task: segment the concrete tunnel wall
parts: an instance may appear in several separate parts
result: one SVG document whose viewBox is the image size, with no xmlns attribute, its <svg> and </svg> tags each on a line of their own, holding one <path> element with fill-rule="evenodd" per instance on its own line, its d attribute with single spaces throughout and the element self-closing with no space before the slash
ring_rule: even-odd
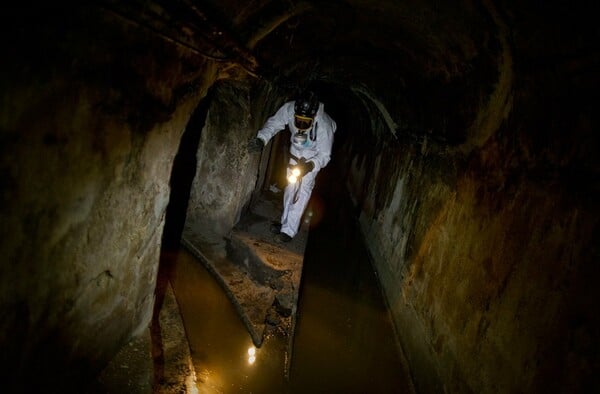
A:
<svg viewBox="0 0 600 394">
<path fill-rule="evenodd" d="M 596 343 L 598 318 L 593 307 L 596 274 L 594 236 L 597 220 L 593 203 L 577 191 L 570 191 L 564 180 L 530 179 L 531 174 L 515 174 L 503 168 L 497 141 L 493 141 L 456 175 L 452 156 L 441 157 L 418 146 L 405 146 L 394 149 L 385 148 L 371 161 L 356 159 L 349 182 L 370 175 L 368 193 L 357 202 L 361 209 L 360 223 L 368 243 L 402 343 L 420 388 L 435 392 L 445 387 L 450 392 L 551 392 L 558 387 L 566 391 L 578 391 L 596 384 L 590 368 L 597 362 L 589 349 Z M 478 155 L 494 155 L 498 161 L 483 163 Z M 361 195 L 365 187 L 361 181 L 355 183 L 355 195 Z M 490 179 L 491 171 L 498 174 Z"/>
<path fill-rule="evenodd" d="M 585 73 L 586 59 L 542 69 L 507 63 L 501 51 L 494 58 L 492 80 L 481 80 L 483 96 L 465 94 L 455 108 L 466 109 L 453 127 L 473 127 L 466 142 L 392 134 L 378 107 L 372 107 L 356 90 L 347 96 L 362 97 L 363 105 L 338 96 L 353 117 L 360 116 L 340 151 L 348 187 L 360 212 L 360 221 L 418 389 L 423 392 L 570 392 L 598 386 L 598 317 L 592 305 L 598 294 L 593 280 L 598 277 L 596 236 L 598 223 L 595 107 L 576 91 L 593 92 L 594 75 Z M 41 13 L 8 15 L 6 23 L 13 35 L 2 35 L 9 61 L 2 63 L 0 123 L 1 153 L 0 302 L 3 381 L 18 388 L 35 371 L 40 385 L 57 387 L 87 380 L 128 340 L 145 328 L 150 317 L 173 158 L 192 112 L 215 81 L 224 77 L 218 66 L 197 53 L 96 8 L 70 10 L 61 27 Z M 221 235 L 235 222 L 251 192 L 251 184 L 232 179 L 231 189 L 207 179 L 240 169 L 255 174 L 258 165 L 242 153 L 244 144 L 282 97 L 265 86 L 242 85 L 224 86 L 213 103 L 198 153 L 198 172 L 190 205 L 208 215 L 190 215 L 188 224 L 200 230 L 217 229 Z M 211 212 L 202 206 L 216 195 L 199 193 L 206 185 L 226 191 L 230 202 Z M 411 119 L 406 106 L 391 112 L 394 119 Z M 433 99 L 430 116 L 444 112 Z M 508 87 L 499 82 L 510 71 Z M 233 153 L 233 168 L 224 152 Z M 251 118 L 240 116 L 240 110 L 248 110 Z"/>
<path fill-rule="evenodd" d="M 597 295 L 598 262 L 597 231 L 598 226 L 597 175 L 593 175 L 596 139 L 592 125 L 595 116 L 586 94 L 575 94 L 572 86 L 582 87 L 595 80 L 565 67 L 543 72 L 522 67 L 508 70 L 501 54 L 498 60 L 497 83 L 483 102 L 466 101 L 462 104 L 476 109 L 474 117 L 462 119 L 465 125 L 476 120 L 478 129 L 487 124 L 485 135 L 454 144 L 436 141 L 435 136 L 392 135 L 380 112 L 372 104 L 354 114 L 367 113 L 353 123 L 367 125 L 371 131 L 353 130 L 345 147 L 346 182 L 360 213 L 359 220 L 392 313 L 398 336 L 407 356 L 418 392 L 505 392 L 588 392 L 598 387 L 598 356 L 599 318 L 594 306 Z M 428 108 L 432 122 L 443 121 L 444 109 Z M 504 86 L 506 73 L 516 74 L 511 86 Z"/>
<path fill-rule="evenodd" d="M 266 83 L 234 82 L 218 82 L 213 86 L 206 123 L 202 130 L 197 130 L 201 135 L 196 157 L 197 167 L 195 176 L 191 186 L 183 236 L 200 242 L 221 243 L 238 221 L 243 211 L 247 207 L 256 188 L 260 190 L 264 175 L 265 166 L 260 165 L 262 155 L 250 155 L 247 151 L 246 144 L 256 133 L 268 116 L 277 109 L 278 96 L 270 85 Z M 268 161 L 268 147 L 263 156 L 263 161 Z"/>
<path fill-rule="evenodd" d="M 197 55 L 127 22 L 97 7 L 67 9 L 58 23 L 39 9 L 7 10 L 2 23 L 10 34 L 2 34 L 4 59 L 1 63 L 0 154 L 1 181 L 0 228 L 0 342 L 2 363 L 0 387 L 17 392 L 40 389 L 53 392 L 81 391 L 81 384 L 89 380 L 124 344 L 147 328 L 151 316 L 172 163 L 189 116 L 216 77 L 216 67 Z"/>
</svg>

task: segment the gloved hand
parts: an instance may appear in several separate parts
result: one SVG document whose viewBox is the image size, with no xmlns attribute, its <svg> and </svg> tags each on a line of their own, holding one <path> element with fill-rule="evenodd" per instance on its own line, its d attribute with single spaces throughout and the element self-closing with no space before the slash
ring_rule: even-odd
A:
<svg viewBox="0 0 600 394">
<path fill-rule="evenodd" d="M 309 172 L 311 172 L 314 168 L 314 163 L 311 161 L 305 161 L 305 159 L 301 158 L 298 162 L 296 166 L 300 171 L 300 178 Z"/>
<path fill-rule="evenodd" d="M 255 137 L 248 142 L 247 149 L 249 153 L 253 153 L 260 152 L 263 148 L 265 144 L 264 144 L 263 140 L 257 137 Z"/>
</svg>

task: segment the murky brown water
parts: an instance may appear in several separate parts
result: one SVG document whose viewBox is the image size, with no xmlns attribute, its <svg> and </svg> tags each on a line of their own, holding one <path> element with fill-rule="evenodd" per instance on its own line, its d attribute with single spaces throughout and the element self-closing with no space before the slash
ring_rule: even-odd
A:
<svg viewBox="0 0 600 394">
<path fill-rule="evenodd" d="M 298 308 L 298 315 L 288 381 L 285 377 L 285 339 L 274 337 L 267 338 L 255 354 L 255 360 L 249 360 L 249 349 L 253 349 L 251 338 L 225 293 L 213 277 L 194 256 L 182 249 L 179 253 L 173 268 L 172 282 L 182 313 L 191 348 L 193 361 L 198 379 L 198 392 L 206 393 L 412 393 L 407 368 L 396 344 L 391 321 L 366 249 L 350 213 L 352 209 L 349 202 L 342 199 L 345 194 L 339 182 L 327 182 L 327 168 L 321 176 L 322 190 L 334 203 L 329 205 L 314 192 L 312 201 L 317 200 L 319 223 L 312 226 L 306 248 Z"/>
<path fill-rule="evenodd" d="M 233 306 L 218 283 L 197 259 L 183 248 L 178 254 L 172 275 L 172 282 L 183 318 L 190 345 L 194 367 L 196 371 L 199 393 L 258 393 L 281 392 L 284 387 L 284 362 L 283 341 L 268 341 L 259 349 L 254 350 L 254 360 L 250 359 L 249 350 L 254 348 L 251 338 Z"/>
<path fill-rule="evenodd" d="M 290 378 L 290 387 L 294 393 L 411 393 L 407 369 L 396 344 L 390 317 L 367 253 L 357 229 L 348 218 L 329 214 L 327 220 L 311 230 L 305 254 L 305 261 L 299 305 L 299 313 Z"/>
<path fill-rule="evenodd" d="M 314 241 L 308 247 L 299 305 L 299 312 L 289 381 L 285 379 L 285 341 L 277 337 L 268 338 L 260 349 L 255 349 L 255 359 L 250 359 L 249 350 L 254 349 L 251 339 L 233 306 L 218 283 L 195 257 L 183 249 L 179 252 L 172 275 L 172 281 L 182 313 L 192 352 L 192 357 L 198 380 L 198 392 L 204 393 L 410 393 L 405 368 L 397 351 L 388 314 L 376 284 L 375 277 L 363 255 L 351 250 L 335 251 L 329 249 L 331 242 L 330 238 L 326 248 Z"/>
</svg>

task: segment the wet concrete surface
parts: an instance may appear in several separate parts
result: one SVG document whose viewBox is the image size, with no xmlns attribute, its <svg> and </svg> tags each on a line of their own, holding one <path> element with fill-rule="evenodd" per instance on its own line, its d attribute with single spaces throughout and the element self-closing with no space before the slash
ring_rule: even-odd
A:
<svg viewBox="0 0 600 394">
<path fill-rule="evenodd" d="M 90 386 L 81 391 L 86 394 L 112 394 L 123 393 L 146 394 L 152 392 L 153 372 L 153 365 L 151 356 L 151 345 L 150 330 L 145 330 L 143 334 L 135 338 L 122 348 L 113 359 Z"/>
<path fill-rule="evenodd" d="M 309 227 L 305 224 L 291 242 L 282 244 L 274 241 L 274 235 L 270 230 L 271 224 L 278 221 L 281 213 L 281 195 L 265 192 L 239 221 L 227 237 L 215 240 L 202 234 L 195 233 L 190 229 L 184 229 L 182 236 L 182 244 L 206 266 L 219 282 L 237 310 L 253 340 L 255 346 L 260 347 L 268 330 L 282 330 L 290 339 L 293 335 L 304 252 Z"/>
</svg>

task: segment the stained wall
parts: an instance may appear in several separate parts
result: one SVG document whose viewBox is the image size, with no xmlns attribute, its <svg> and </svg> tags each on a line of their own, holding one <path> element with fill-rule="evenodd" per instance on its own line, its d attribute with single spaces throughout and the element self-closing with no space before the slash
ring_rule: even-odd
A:
<svg viewBox="0 0 600 394">
<path fill-rule="evenodd" d="M 5 61 L 0 62 L 1 78 L 0 137 L 1 196 L 0 211 L 0 308 L 1 378 L 3 387 L 16 390 L 34 390 L 39 384 L 49 391 L 81 390 L 78 384 L 87 380 L 123 345 L 146 328 L 151 316 L 172 163 L 189 116 L 214 79 L 216 69 L 204 59 L 134 25 L 101 7 L 65 8 L 59 23 L 48 16 L 45 9 L 8 9 L 5 26 L 10 33 L 2 37 Z"/>
</svg>

